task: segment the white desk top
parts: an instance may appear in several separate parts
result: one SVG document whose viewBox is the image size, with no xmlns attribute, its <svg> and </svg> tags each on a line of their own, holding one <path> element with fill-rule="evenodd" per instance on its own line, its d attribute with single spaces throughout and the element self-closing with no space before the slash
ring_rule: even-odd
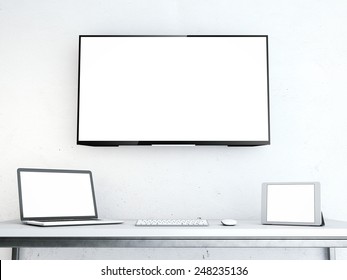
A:
<svg viewBox="0 0 347 280">
<path fill-rule="evenodd" d="M 326 225 L 321 227 L 303 226 L 285 226 L 263 225 L 258 221 L 238 221 L 238 225 L 234 226 L 222 226 L 219 220 L 208 220 L 210 225 L 206 227 L 143 227 L 135 226 L 136 220 L 126 220 L 124 224 L 110 225 L 76 226 L 54 227 L 39 227 L 21 224 L 20 220 L 0 222 L 0 239 L 5 238 L 89 238 L 107 239 L 109 238 L 130 239 L 226 239 L 323 239 L 347 239 L 347 222 L 330 220 L 326 221 Z"/>
</svg>

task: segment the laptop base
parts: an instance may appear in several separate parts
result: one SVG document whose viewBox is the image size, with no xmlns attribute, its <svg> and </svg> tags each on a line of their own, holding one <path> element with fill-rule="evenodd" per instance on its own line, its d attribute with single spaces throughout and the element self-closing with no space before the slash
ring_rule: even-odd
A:
<svg viewBox="0 0 347 280">
<path fill-rule="evenodd" d="M 44 227 L 61 226 L 71 226 L 90 225 L 101 225 L 114 224 L 118 224 L 123 223 L 123 221 L 117 220 L 106 220 L 96 219 L 94 220 L 78 220 L 70 221 L 72 220 L 66 221 L 38 221 L 30 220 L 22 221 L 24 224 L 38 226 Z"/>
</svg>

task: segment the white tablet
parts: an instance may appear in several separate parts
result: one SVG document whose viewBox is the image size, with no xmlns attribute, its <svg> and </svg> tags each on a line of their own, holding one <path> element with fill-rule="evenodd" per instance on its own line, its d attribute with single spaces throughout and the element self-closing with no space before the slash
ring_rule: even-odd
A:
<svg viewBox="0 0 347 280">
<path fill-rule="evenodd" d="M 299 225 L 315 225 L 319 226 L 322 225 L 321 203 L 320 194 L 320 184 L 317 182 L 308 182 L 302 183 L 296 182 L 298 183 L 264 183 L 262 187 L 262 224 Z"/>
</svg>

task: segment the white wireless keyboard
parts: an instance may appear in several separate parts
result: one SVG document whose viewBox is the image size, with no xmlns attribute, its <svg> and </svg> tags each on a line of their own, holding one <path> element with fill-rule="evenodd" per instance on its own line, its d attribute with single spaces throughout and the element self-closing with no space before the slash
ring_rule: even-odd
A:
<svg viewBox="0 0 347 280">
<path fill-rule="evenodd" d="M 208 226 L 208 224 L 207 220 L 203 219 L 184 220 L 164 219 L 140 219 L 136 221 L 136 226 Z"/>
</svg>

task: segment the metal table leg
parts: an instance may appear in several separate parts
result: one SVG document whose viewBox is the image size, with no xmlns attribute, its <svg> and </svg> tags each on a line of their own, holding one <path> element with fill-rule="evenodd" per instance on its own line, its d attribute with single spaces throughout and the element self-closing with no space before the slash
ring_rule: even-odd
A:
<svg viewBox="0 0 347 280">
<path fill-rule="evenodd" d="M 331 260 L 336 260 L 336 248 L 328 248 L 328 259 Z"/>
<path fill-rule="evenodd" d="M 19 251 L 20 249 L 16 247 L 15 247 L 13 248 L 12 249 L 12 260 L 19 260 L 19 254 L 20 256 Z"/>
</svg>

